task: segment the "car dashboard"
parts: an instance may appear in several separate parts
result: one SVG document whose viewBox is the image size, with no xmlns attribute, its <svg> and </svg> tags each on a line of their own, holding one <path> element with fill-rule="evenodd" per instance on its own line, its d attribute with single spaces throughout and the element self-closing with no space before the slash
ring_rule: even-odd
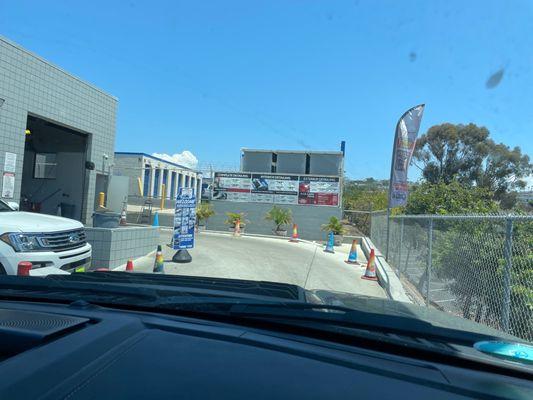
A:
<svg viewBox="0 0 533 400">
<path fill-rule="evenodd" d="M 533 398 L 532 384 L 528 379 L 473 370 L 426 360 L 422 360 L 293 334 L 182 316 L 102 307 L 79 301 L 69 304 L 1 301 L 0 309 L 0 399 L 73 399 L 222 398 L 242 399 L 313 398 L 335 399 L 344 398 L 407 398 L 412 399 L 469 398 Z"/>
</svg>

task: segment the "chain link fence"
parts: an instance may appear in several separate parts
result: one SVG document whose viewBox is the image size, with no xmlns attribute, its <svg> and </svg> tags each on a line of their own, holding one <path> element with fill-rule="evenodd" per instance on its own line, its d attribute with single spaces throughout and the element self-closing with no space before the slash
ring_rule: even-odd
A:
<svg viewBox="0 0 533 400">
<path fill-rule="evenodd" d="M 388 261 L 410 293 L 426 304 L 462 317 L 499 329 L 533 342 L 533 215 L 469 215 L 459 216 L 415 215 L 391 216 L 389 247 L 387 251 L 387 213 L 371 213 L 370 239 L 384 254 L 388 253 Z"/>
<path fill-rule="evenodd" d="M 342 217 L 343 222 L 351 226 L 353 231 L 352 234 L 357 234 L 366 236 L 370 236 L 371 224 L 371 217 L 373 213 L 370 211 L 344 210 Z"/>
</svg>

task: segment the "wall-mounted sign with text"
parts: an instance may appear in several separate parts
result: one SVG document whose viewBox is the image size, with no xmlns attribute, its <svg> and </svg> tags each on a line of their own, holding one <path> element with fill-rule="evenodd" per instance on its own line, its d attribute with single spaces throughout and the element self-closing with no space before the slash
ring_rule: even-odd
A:
<svg viewBox="0 0 533 400">
<path fill-rule="evenodd" d="M 211 194 L 213 200 L 217 200 L 281 204 L 291 204 L 329 206 L 339 206 L 340 182 L 339 177 L 312 176 L 306 175 L 262 174 L 255 174 L 235 172 L 215 172 Z"/>
</svg>

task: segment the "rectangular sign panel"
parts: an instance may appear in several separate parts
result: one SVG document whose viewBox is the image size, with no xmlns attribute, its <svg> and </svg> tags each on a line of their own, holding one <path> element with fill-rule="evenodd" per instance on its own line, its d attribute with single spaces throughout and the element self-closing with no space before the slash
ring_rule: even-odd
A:
<svg viewBox="0 0 533 400">
<path fill-rule="evenodd" d="M 250 201 L 251 179 L 251 174 L 246 173 L 226 172 L 215 172 L 212 190 L 212 200 L 222 200 L 240 202 L 245 202 Z"/>
<path fill-rule="evenodd" d="M 298 187 L 299 177 L 296 175 L 282 175 L 260 174 L 252 174 L 251 187 L 251 201 L 258 202 L 292 204 L 297 204 Z"/>
<path fill-rule="evenodd" d="M 176 201 L 174 220 L 173 243 L 173 250 L 186 249 L 190 249 L 194 247 L 194 234 L 196 218 L 196 197 L 193 188 L 180 188 Z"/>
<path fill-rule="evenodd" d="M 16 163 L 17 155 L 14 153 L 9 152 L 5 152 L 4 167 L 4 172 L 10 172 L 15 173 L 16 171 Z"/>
<path fill-rule="evenodd" d="M 339 202 L 340 185 L 340 181 L 338 177 L 301 176 L 299 183 L 298 204 L 311 205 L 338 206 Z"/>
<path fill-rule="evenodd" d="M 334 206 L 339 206 L 340 182 L 339 177 L 334 177 L 299 175 L 269 174 L 254 174 L 235 172 L 215 172 L 212 193 L 212 199 L 217 200 L 251 202 L 259 203 Z"/>
<path fill-rule="evenodd" d="M 14 196 L 15 180 L 15 175 L 12 173 L 7 172 L 3 174 L 2 193 L 2 197 L 5 198 L 13 198 Z"/>
</svg>

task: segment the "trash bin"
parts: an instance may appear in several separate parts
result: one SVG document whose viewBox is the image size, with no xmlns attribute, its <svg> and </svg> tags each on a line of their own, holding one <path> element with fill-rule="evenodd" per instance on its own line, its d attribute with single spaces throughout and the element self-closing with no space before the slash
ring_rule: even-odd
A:
<svg viewBox="0 0 533 400">
<path fill-rule="evenodd" d="M 117 228 L 119 224 L 120 217 L 120 213 L 106 212 L 94 212 L 93 215 L 93 227 L 102 228 Z"/>
</svg>

